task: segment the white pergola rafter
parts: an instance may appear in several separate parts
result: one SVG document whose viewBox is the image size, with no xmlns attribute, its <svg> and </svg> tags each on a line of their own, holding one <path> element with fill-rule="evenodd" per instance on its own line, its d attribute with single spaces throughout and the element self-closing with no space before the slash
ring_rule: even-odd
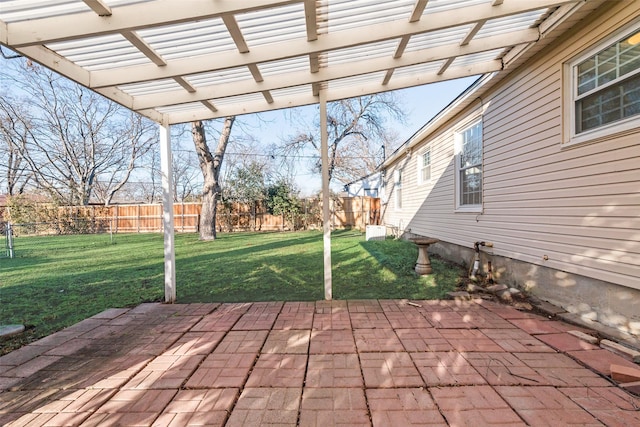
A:
<svg viewBox="0 0 640 427">
<path fill-rule="evenodd" d="M 255 48 L 243 54 L 236 52 L 222 52 L 214 57 L 203 57 L 196 61 L 192 58 L 174 60 L 165 67 L 156 67 L 152 65 L 144 65 L 125 67 L 115 70 L 93 71 L 90 84 L 91 88 L 99 88 L 167 78 L 179 75 L 193 75 L 207 72 L 276 61 L 299 56 L 329 52 L 361 45 L 371 44 L 380 41 L 406 38 L 412 35 L 422 34 L 459 26 L 474 24 L 479 21 L 508 17 L 548 7 L 555 7 L 567 3 L 567 1 L 547 0 L 536 2 L 516 2 L 512 1 L 508 6 L 492 7 L 481 4 L 469 7 L 461 17 L 447 12 L 438 12 L 431 15 L 428 20 L 369 24 L 369 25 L 322 35 L 315 41 L 310 42 L 299 39 L 273 43 L 268 46 Z M 504 34 L 503 38 L 508 41 L 509 35 Z"/>
<path fill-rule="evenodd" d="M 165 238 L 165 300 L 172 303 L 176 298 L 175 260 L 173 234 L 170 124 L 320 103 L 321 121 L 326 127 L 327 102 L 490 72 L 497 82 L 511 68 L 525 60 L 571 26 L 571 19 L 580 19 L 607 1 L 603 0 L 393 0 L 373 2 L 369 0 L 99 0 L 22 0 L 5 2 L 0 9 L 0 44 L 9 48 L 153 120 L 160 124 Z M 325 298 L 331 299 L 331 262 L 326 149 L 323 153 L 323 193 Z M 321 129 L 322 146 L 326 148 L 327 136 L 325 128 Z"/>
<path fill-rule="evenodd" d="M 101 0 L 83 0 L 85 4 L 91 8 L 99 16 L 110 16 L 112 13 L 111 8 L 107 5 Z"/>
<path fill-rule="evenodd" d="M 158 94 L 144 95 L 138 96 L 133 106 L 133 110 L 152 108 L 156 106 L 193 102 L 201 99 L 222 98 L 237 95 L 241 95 L 264 90 L 272 90 L 312 83 L 327 81 L 368 74 L 389 69 L 409 66 L 424 63 L 427 58 L 430 63 L 471 54 L 495 50 L 517 44 L 534 42 L 538 40 L 539 34 L 537 29 L 527 29 L 514 32 L 510 34 L 510 42 L 506 44 L 503 36 L 493 36 L 475 40 L 463 46 L 458 43 L 430 48 L 415 52 L 409 52 L 398 58 L 378 58 L 360 61 L 356 63 L 347 63 L 327 68 L 321 68 L 315 73 L 310 74 L 304 71 L 294 72 L 278 77 L 274 76 L 267 80 L 242 81 L 212 86 L 198 90 L 194 93 L 186 93 L 180 90 Z"/>
<path fill-rule="evenodd" d="M 225 15 L 234 15 L 259 10 L 263 10 L 295 3 L 299 3 L 303 0 L 219 0 L 213 1 L 191 0 L 157 0 L 150 2 L 133 3 L 112 8 L 110 16 L 101 16 L 95 12 L 74 13 L 66 15 L 21 21 L 11 24 L 10 36 L 5 43 L 16 48 L 37 44 L 48 44 L 62 41 L 93 37 L 125 31 L 132 31 L 208 19 Z M 88 1 L 89 4 L 104 2 Z"/>
</svg>

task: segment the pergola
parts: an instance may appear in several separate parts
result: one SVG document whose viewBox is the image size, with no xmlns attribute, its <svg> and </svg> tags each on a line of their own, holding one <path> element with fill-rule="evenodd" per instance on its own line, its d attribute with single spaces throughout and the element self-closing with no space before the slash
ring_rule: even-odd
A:
<svg viewBox="0 0 640 427">
<path fill-rule="evenodd" d="M 494 82 L 537 52 L 583 16 L 602 4 L 602 0 L 165 0 L 0 0 L 0 43 L 90 89 L 160 124 L 165 242 L 165 301 L 174 303 L 176 296 L 170 137 L 170 125 L 180 123 L 314 104 L 320 104 L 322 153 L 325 299 L 332 299 L 326 113 L 326 102 L 469 76 L 493 73 Z"/>
</svg>

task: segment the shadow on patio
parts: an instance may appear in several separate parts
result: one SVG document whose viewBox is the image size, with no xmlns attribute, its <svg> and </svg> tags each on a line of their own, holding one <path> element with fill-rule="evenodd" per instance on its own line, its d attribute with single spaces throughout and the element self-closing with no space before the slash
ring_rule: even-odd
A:
<svg viewBox="0 0 640 427">
<path fill-rule="evenodd" d="M 111 309 L 0 358 L 0 422 L 4 425 L 152 425 L 163 426 L 206 425 L 249 426 L 262 425 L 323 426 L 340 424 L 357 425 L 489 425 L 498 423 L 516 425 L 635 425 L 640 423 L 640 399 L 624 392 L 607 377 L 609 364 L 636 366 L 621 357 L 567 334 L 574 326 L 487 301 L 416 301 L 409 305 L 406 300 L 351 300 L 345 301 L 239 303 L 235 304 L 144 304 L 132 309 Z"/>
</svg>

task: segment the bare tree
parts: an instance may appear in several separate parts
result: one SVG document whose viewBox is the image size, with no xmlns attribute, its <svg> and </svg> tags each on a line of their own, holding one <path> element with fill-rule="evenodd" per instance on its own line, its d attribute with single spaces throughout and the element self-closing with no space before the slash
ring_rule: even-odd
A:
<svg viewBox="0 0 640 427">
<path fill-rule="evenodd" d="M 150 122 L 110 101 L 43 68 L 28 62 L 16 61 L 18 68 L 3 74 L 2 78 L 12 83 L 12 91 L 3 91 L 0 95 L 0 105 L 23 132 L 20 136 L 13 134 L 15 146 L 19 147 L 32 176 L 33 182 L 58 201 L 69 204 L 88 204 L 97 182 L 101 182 L 104 189 L 102 202 L 108 204 L 115 193 L 127 182 L 141 157 L 150 150 L 157 138 L 155 126 Z M 13 109 L 11 105 L 22 105 L 22 110 Z"/>
<path fill-rule="evenodd" d="M 202 206 L 199 231 L 201 240 L 214 240 L 216 237 L 216 227 L 217 203 L 221 194 L 221 188 L 219 180 L 225 153 L 230 137 L 232 128 L 235 121 L 235 115 L 225 118 L 222 130 L 218 139 L 218 144 L 213 154 L 207 144 L 204 125 L 202 121 L 198 121 L 192 122 L 192 133 L 194 145 L 198 156 L 200 168 L 204 179 L 202 195 Z"/>
<path fill-rule="evenodd" d="M 387 127 L 389 119 L 402 123 L 404 114 L 395 96 L 391 92 L 342 100 L 329 103 L 327 107 L 327 122 L 329 138 L 329 182 L 334 178 L 345 183 L 371 173 L 383 160 L 385 148 L 399 144 Z M 282 152 L 291 156 L 300 156 L 310 146 L 320 152 L 319 122 L 317 118 L 315 124 L 287 139 L 279 148 Z M 320 164 L 318 159 L 313 165 L 314 171 L 319 171 Z"/>
<path fill-rule="evenodd" d="M 7 194 L 12 195 L 22 194 L 32 178 L 32 174 L 29 169 L 24 154 L 24 143 L 28 135 L 28 129 L 31 125 L 15 118 L 23 116 L 20 103 L 10 104 L 0 103 L 0 168 L 2 168 L 2 175 L 0 182 L 4 181 Z"/>
</svg>

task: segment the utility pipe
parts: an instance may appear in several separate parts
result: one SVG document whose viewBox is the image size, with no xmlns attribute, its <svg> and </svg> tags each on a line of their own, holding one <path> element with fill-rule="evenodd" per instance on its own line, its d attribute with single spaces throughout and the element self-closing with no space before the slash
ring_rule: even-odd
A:
<svg viewBox="0 0 640 427">
<path fill-rule="evenodd" d="M 469 279 L 473 281 L 477 281 L 477 274 L 479 270 L 480 262 L 480 247 L 493 247 L 493 242 L 477 241 L 474 244 L 474 257 L 470 274 Z"/>
</svg>

